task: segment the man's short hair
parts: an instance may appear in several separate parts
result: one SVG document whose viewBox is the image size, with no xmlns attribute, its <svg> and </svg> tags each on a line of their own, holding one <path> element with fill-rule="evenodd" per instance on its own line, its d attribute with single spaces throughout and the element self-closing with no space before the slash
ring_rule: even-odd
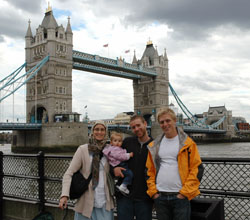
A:
<svg viewBox="0 0 250 220">
<path fill-rule="evenodd" d="M 111 140 L 112 141 L 115 137 L 116 136 L 120 137 L 121 139 L 122 140 L 123 140 L 123 136 L 122 133 L 119 133 L 114 131 L 114 132 L 111 133 L 110 141 Z"/>
<path fill-rule="evenodd" d="M 169 114 L 171 118 L 175 121 L 177 120 L 176 114 L 175 113 L 172 109 L 168 108 L 167 108 L 160 110 L 157 115 L 157 119 L 159 123 L 159 119 L 162 115 Z"/>
<path fill-rule="evenodd" d="M 130 119 L 130 123 L 133 121 L 137 119 L 140 119 L 142 122 L 143 124 L 145 121 L 145 120 L 143 116 L 139 115 L 133 115 Z"/>
</svg>

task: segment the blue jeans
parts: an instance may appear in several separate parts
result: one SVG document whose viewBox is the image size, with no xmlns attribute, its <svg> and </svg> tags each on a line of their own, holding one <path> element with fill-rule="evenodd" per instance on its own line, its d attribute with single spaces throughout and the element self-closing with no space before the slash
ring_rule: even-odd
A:
<svg viewBox="0 0 250 220">
<path fill-rule="evenodd" d="M 136 218 L 136 220 L 152 220 L 152 205 L 153 205 L 152 201 L 148 200 L 134 200 L 124 196 L 119 196 L 121 197 L 117 197 L 117 210 L 118 220 L 134 220 L 134 215 Z"/>
<path fill-rule="evenodd" d="M 181 199 L 177 198 L 177 195 L 166 195 L 160 194 L 160 196 L 156 199 L 154 200 L 155 206 L 156 211 L 158 220 L 190 220 L 191 210 L 190 202 L 187 198 L 183 199 Z"/>
<path fill-rule="evenodd" d="M 105 207 L 101 208 L 96 208 L 94 207 L 90 218 L 87 217 L 82 215 L 81 213 L 75 212 L 74 220 L 114 220 L 113 214 L 113 210 L 107 211 Z"/>
<path fill-rule="evenodd" d="M 123 170 L 122 172 L 124 176 L 124 178 L 122 182 L 122 184 L 129 185 L 133 184 L 132 183 L 133 176 L 133 172 L 128 168 L 128 164 L 125 162 L 121 162 L 118 166 L 118 167 L 122 167 L 126 169 L 127 170 Z"/>
</svg>

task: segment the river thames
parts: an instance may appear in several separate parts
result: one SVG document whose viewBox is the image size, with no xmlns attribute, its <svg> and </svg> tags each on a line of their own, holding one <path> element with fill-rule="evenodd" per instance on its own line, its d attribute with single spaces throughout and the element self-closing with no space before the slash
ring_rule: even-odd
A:
<svg viewBox="0 0 250 220">
<path fill-rule="evenodd" d="M 227 157 L 232 158 L 230 157 L 239 158 L 250 158 L 250 142 L 240 142 L 236 143 L 218 143 L 202 144 L 198 144 L 198 147 L 201 157 L 219 157 L 219 158 L 223 157 L 223 158 Z M 3 144 L 5 145 L 0 145 L 0 151 L 1 151 L 6 154 L 10 154 L 11 152 L 11 145 L 9 144 Z"/>
</svg>

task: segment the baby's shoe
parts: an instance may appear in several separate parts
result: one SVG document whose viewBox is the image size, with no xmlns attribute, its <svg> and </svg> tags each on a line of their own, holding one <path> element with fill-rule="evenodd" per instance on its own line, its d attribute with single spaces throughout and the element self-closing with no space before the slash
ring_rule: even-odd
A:
<svg viewBox="0 0 250 220">
<path fill-rule="evenodd" d="M 119 187 L 120 192 L 122 193 L 129 194 L 129 191 L 125 185 L 121 184 Z"/>
</svg>

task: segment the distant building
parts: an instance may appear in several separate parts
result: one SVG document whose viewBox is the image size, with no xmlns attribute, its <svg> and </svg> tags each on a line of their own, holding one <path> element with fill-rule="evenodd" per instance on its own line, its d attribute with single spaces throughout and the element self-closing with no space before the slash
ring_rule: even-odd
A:
<svg viewBox="0 0 250 220">
<path fill-rule="evenodd" d="M 169 108 L 173 110 L 174 111 L 177 116 L 178 114 L 178 108 L 176 107 L 175 106 L 172 102 L 169 106 Z"/>
<path fill-rule="evenodd" d="M 237 117 L 233 117 L 232 119 L 235 124 L 240 123 L 247 123 L 246 119 L 244 117 L 238 116 Z"/>
<path fill-rule="evenodd" d="M 117 124 L 129 124 L 131 116 L 135 113 L 131 112 L 123 112 L 118 114 L 117 114 L 114 119 L 114 123 Z"/>
<path fill-rule="evenodd" d="M 98 121 L 102 121 L 105 123 L 103 124 L 109 125 L 113 125 L 114 123 L 114 119 L 100 119 L 96 120 L 91 120 L 90 119 L 89 124 L 93 125 L 94 124 Z"/>
<path fill-rule="evenodd" d="M 71 113 L 59 114 L 55 114 L 54 117 L 54 122 L 80 122 L 80 114 L 79 114 L 75 112 Z"/>
<path fill-rule="evenodd" d="M 237 123 L 237 128 L 240 130 L 250 130 L 250 127 L 249 123 Z"/>
<path fill-rule="evenodd" d="M 134 112 L 121 112 L 123 113 L 119 113 L 112 119 L 99 119 L 102 121 L 107 125 L 122 124 L 129 124 L 131 116 L 134 115 Z M 99 120 L 92 120 L 88 122 L 90 123 L 88 124 L 93 124 L 97 121 Z"/>
</svg>

